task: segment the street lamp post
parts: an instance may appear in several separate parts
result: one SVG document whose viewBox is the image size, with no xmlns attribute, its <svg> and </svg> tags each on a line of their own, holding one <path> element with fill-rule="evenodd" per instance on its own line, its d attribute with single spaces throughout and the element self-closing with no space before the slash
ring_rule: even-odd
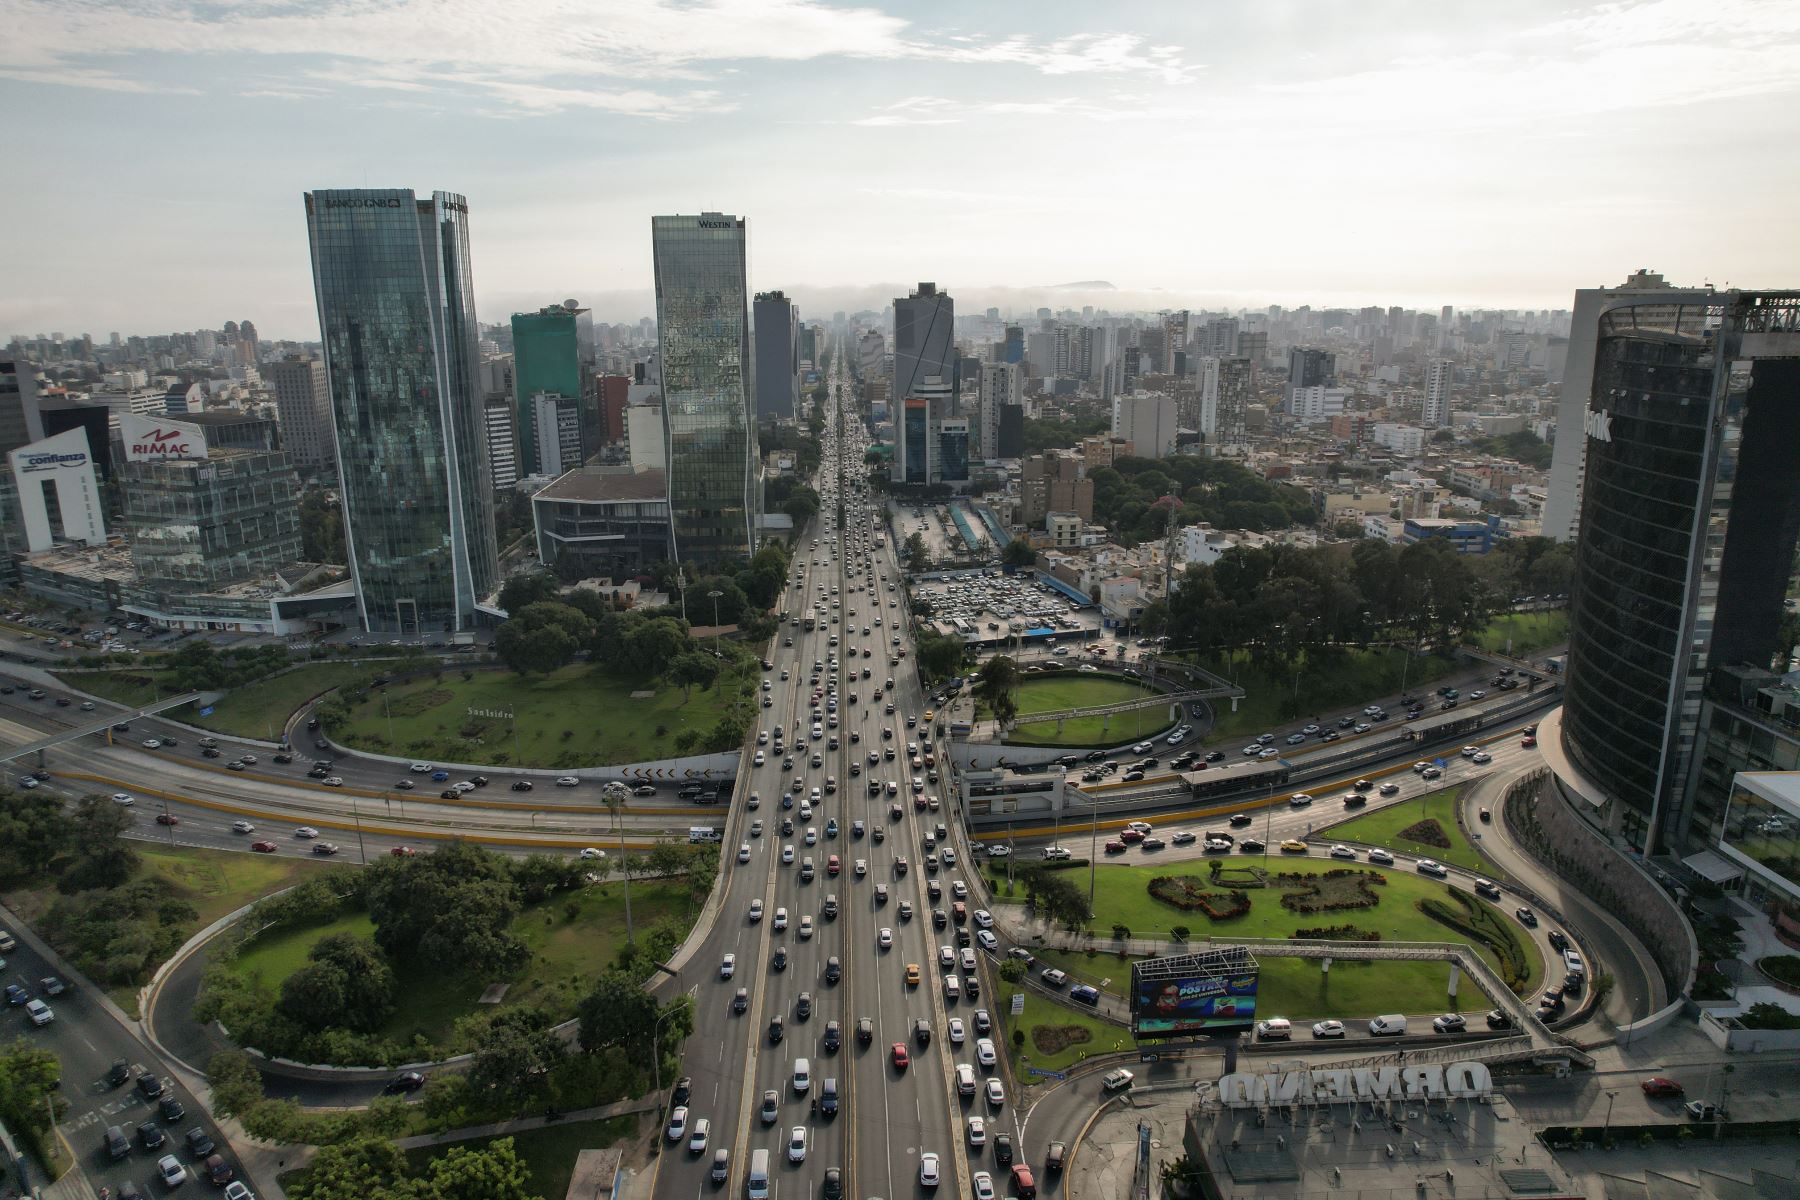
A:
<svg viewBox="0 0 1800 1200">
<path fill-rule="evenodd" d="M 1618 1093 L 1617 1090 L 1608 1090 L 1607 1094 L 1608 1104 L 1602 1132 L 1601 1143 L 1603 1147 L 1607 1144 L 1614 1101 Z"/>
<path fill-rule="evenodd" d="M 353 812 L 353 820 L 355 825 L 359 849 L 359 861 L 366 866 L 366 851 L 364 845 L 363 835 L 360 824 L 360 818 L 356 795 L 353 791 L 351 795 Z"/>
</svg>

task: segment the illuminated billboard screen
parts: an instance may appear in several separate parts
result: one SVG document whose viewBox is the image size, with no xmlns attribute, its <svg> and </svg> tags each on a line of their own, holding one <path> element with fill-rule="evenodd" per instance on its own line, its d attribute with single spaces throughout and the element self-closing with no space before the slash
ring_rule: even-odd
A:
<svg viewBox="0 0 1800 1200">
<path fill-rule="evenodd" d="M 1202 953 L 1146 960 L 1133 964 L 1131 1010 L 1133 1033 L 1140 1038 L 1171 1037 L 1247 1028 L 1255 1022 L 1258 967 L 1253 957 L 1241 946 Z"/>
</svg>

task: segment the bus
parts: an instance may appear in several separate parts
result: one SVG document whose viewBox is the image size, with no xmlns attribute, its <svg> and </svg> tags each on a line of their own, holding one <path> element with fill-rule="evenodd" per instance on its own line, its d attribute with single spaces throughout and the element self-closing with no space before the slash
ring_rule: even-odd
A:
<svg viewBox="0 0 1800 1200">
<path fill-rule="evenodd" d="M 1271 760 L 1254 760 L 1183 773 L 1179 776 L 1195 800 L 1250 798 L 1269 795 L 1287 784 L 1291 771 L 1291 764 L 1279 758 Z"/>
</svg>

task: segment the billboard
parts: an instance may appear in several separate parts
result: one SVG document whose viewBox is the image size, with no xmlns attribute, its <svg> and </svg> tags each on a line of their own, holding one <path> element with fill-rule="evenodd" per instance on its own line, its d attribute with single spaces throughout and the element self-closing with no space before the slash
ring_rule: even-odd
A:
<svg viewBox="0 0 1800 1200">
<path fill-rule="evenodd" d="M 1132 1029 L 1138 1038 L 1169 1037 L 1240 1029 L 1251 1026 L 1255 1020 L 1258 967 L 1253 957 L 1241 946 L 1203 953 L 1145 960 L 1133 964 L 1131 999 Z"/>
<path fill-rule="evenodd" d="M 174 459 L 204 459 L 208 458 L 205 434 L 200 425 L 166 419 L 156 419 L 132 413 L 119 413 L 119 426 L 127 462 Z"/>
</svg>

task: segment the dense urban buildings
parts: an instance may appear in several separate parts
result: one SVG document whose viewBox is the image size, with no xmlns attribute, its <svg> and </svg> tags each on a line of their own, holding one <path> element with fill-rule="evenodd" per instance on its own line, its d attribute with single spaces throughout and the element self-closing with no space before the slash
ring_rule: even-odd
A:
<svg viewBox="0 0 1800 1200">
<path fill-rule="evenodd" d="M 1647 854 L 1718 834 L 1723 781 L 1714 778 L 1714 809 L 1696 811 L 1696 766 L 1708 693 L 1734 709 L 1755 711 L 1756 680 L 1786 669 L 1774 661 L 1783 607 L 1800 537 L 1800 477 L 1791 457 L 1800 435 L 1800 293 L 1732 292 L 1674 301 L 1665 293 L 1618 300 L 1597 318 L 1592 387 L 1579 433 L 1587 443 L 1561 742 L 1573 767 L 1569 783 L 1596 811 L 1597 819 Z"/>
<path fill-rule="evenodd" d="M 477 607 L 495 591 L 497 571 L 491 476 L 477 379 L 478 357 L 467 205 L 461 196 L 443 191 L 421 200 L 409 189 L 332 189 L 306 193 L 305 202 L 319 320 L 336 433 L 346 540 L 360 620 L 366 630 L 409 632 L 467 629 L 477 621 Z"/>
<path fill-rule="evenodd" d="M 685 562 L 712 563 L 753 554 L 760 512 L 759 459 L 749 377 L 751 358 L 746 265 L 746 229 L 744 219 L 710 211 L 696 216 L 674 215 L 652 217 L 656 297 L 669 496 L 675 552 Z"/>
</svg>

